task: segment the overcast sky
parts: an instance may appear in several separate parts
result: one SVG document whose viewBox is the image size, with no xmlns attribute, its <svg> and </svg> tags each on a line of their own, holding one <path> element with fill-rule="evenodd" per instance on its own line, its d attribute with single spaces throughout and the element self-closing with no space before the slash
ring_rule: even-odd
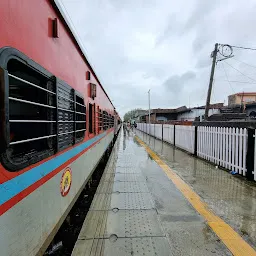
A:
<svg viewBox="0 0 256 256">
<path fill-rule="evenodd" d="M 85 0 L 59 0 L 63 5 L 71 20 L 86 50 L 87 55 L 109 96 L 121 115 L 133 108 L 148 108 L 148 96 L 147 91 L 151 88 L 151 108 L 172 108 L 184 105 L 192 107 L 205 104 L 211 65 L 210 55 L 215 43 L 221 43 L 256 48 L 256 0 L 241 1 L 235 0 L 218 1 L 198 0 Z M 234 58 L 219 62 L 216 67 L 215 80 L 212 97 L 212 103 L 223 102 L 227 103 L 227 96 L 235 92 L 246 91 L 256 91 L 256 61 L 256 51 L 234 49 Z M 247 82 L 251 83 L 230 83 L 225 80 Z M 240 73 L 231 67 L 236 68 Z"/>
</svg>

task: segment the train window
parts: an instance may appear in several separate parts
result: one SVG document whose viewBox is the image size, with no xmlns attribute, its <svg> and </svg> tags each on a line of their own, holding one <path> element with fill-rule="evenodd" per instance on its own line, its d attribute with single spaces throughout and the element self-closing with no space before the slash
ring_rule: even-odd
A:
<svg viewBox="0 0 256 256">
<path fill-rule="evenodd" d="M 112 118 L 111 120 L 111 115 L 109 113 L 109 128 L 113 127 L 112 126 L 112 122 L 111 124 Z"/>
<path fill-rule="evenodd" d="M 98 112 L 97 110 L 98 119 L 97 117 L 98 122 L 97 120 L 98 124 L 98 132 L 99 132 L 103 129 L 102 120 L 102 111 L 101 108 L 100 110 L 98 106 Z"/>
<path fill-rule="evenodd" d="M 84 99 L 81 97 L 77 95 L 76 96 L 76 117 L 75 128 L 75 132 L 76 142 L 77 142 L 83 139 L 85 134 L 86 128 L 86 108 L 84 103 Z"/>
<path fill-rule="evenodd" d="M 107 114 L 107 129 L 111 128 L 110 127 L 110 114 Z"/>
<path fill-rule="evenodd" d="M 102 110 L 98 110 L 100 111 L 99 116 L 99 120 L 100 126 L 99 124 L 100 130 L 103 130 L 103 114 Z"/>
<path fill-rule="evenodd" d="M 57 151 L 60 151 L 73 145 L 83 140 L 85 134 L 86 128 L 86 108 L 84 104 L 84 99 L 75 92 L 69 85 L 65 84 L 59 82 L 57 86 L 57 91 L 58 105 L 57 103 L 58 122 L 57 135 L 58 133 L 57 140 L 58 140 L 57 147 L 58 147 Z"/>
<path fill-rule="evenodd" d="M 58 109 L 57 107 L 58 126 L 57 131 L 58 137 L 58 141 L 57 145 L 58 147 L 58 151 L 60 151 L 64 149 L 73 145 L 74 143 L 74 115 L 75 110 L 74 99 L 74 90 L 69 86 L 65 84 L 58 82 L 57 87 L 57 99 L 58 99 L 57 103 Z"/>
<path fill-rule="evenodd" d="M 9 96 L 7 99 L 7 103 L 9 106 L 9 113 L 5 113 L 8 115 L 9 123 L 6 130 L 6 138 L 8 138 L 7 148 L 1 155 L 1 159 L 4 166 L 8 169 L 14 171 L 25 167 L 41 160 L 53 154 L 55 150 L 56 140 L 56 121 L 55 117 L 56 109 L 56 87 L 54 81 L 52 80 L 28 66 L 15 59 L 10 59 L 7 64 L 8 78 L 5 83 L 6 88 L 9 88 Z"/>
<path fill-rule="evenodd" d="M 90 104 L 89 102 L 89 133 L 93 133 L 93 104 Z"/>
<path fill-rule="evenodd" d="M 105 111 L 104 110 L 102 114 L 103 116 L 103 130 L 107 130 L 108 128 L 108 113 Z"/>
<path fill-rule="evenodd" d="M 111 127 L 114 127 L 114 118 L 111 114 L 110 118 L 111 122 Z"/>
<path fill-rule="evenodd" d="M 86 109 L 83 98 L 68 85 L 54 77 L 45 70 L 39 71 L 31 67 L 16 59 L 10 59 L 7 64 L 7 70 L 2 70 L 4 77 L 2 86 L 6 92 L 4 100 L 5 107 L 6 125 L 2 127 L 5 135 L 1 134 L 4 140 L 4 146 L 0 155 L 0 159 L 5 168 L 11 171 L 17 171 L 42 160 L 58 152 L 83 140 L 86 129 Z"/>
</svg>

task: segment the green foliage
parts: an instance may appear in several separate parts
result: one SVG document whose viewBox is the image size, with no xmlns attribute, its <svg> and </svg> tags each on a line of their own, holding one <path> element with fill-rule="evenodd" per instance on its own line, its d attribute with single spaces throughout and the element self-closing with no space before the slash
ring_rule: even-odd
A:
<svg viewBox="0 0 256 256">
<path fill-rule="evenodd" d="M 141 110 L 140 108 L 136 108 L 134 109 L 133 109 L 127 112 L 124 116 L 124 121 L 126 122 L 130 120 L 135 118 L 136 117 L 137 117 L 138 112 L 136 111 Z"/>
</svg>

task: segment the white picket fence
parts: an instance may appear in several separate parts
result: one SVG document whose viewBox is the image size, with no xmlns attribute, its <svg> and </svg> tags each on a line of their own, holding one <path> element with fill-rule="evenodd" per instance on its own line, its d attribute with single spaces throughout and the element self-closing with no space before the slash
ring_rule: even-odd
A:
<svg viewBox="0 0 256 256">
<path fill-rule="evenodd" d="M 197 138 L 197 152 L 198 156 L 203 158 L 216 164 L 216 165 L 221 166 L 230 170 L 233 170 L 245 176 L 246 172 L 246 164 L 247 142 L 247 129 L 245 128 L 214 127 L 198 127 Z"/>
<path fill-rule="evenodd" d="M 217 165 L 233 171 L 235 171 L 244 176 L 246 176 L 246 166 L 247 144 L 248 136 L 246 128 L 216 127 L 199 126 L 197 129 L 197 143 L 195 143 L 196 135 L 196 127 L 192 126 L 161 124 L 151 124 L 149 129 L 149 124 L 143 123 L 139 123 L 137 127 L 140 130 L 144 132 L 153 136 L 159 139 L 174 145 L 191 153 L 197 153 L 198 156 Z M 256 180 L 256 159 L 255 161 L 254 176 L 254 180 Z M 255 144 L 255 160 L 256 158 L 256 142 Z M 195 148 L 196 144 L 198 148 Z"/>
<path fill-rule="evenodd" d="M 180 148 L 185 150 L 191 153 L 194 153 L 195 151 L 195 127 L 193 126 L 189 126 L 177 125 L 175 128 L 175 145 Z"/>
</svg>

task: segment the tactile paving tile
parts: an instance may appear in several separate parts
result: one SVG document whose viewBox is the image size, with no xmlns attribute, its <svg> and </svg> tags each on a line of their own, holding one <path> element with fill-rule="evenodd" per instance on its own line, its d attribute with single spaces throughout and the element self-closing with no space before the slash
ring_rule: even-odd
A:
<svg viewBox="0 0 256 256">
<path fill-rule="evenodd" d="M 140 167 L 135 167 L 137 168 L 131 167 L 116 167 L 115 172 L 118 173 L 130 174 L 134 173 L 141 174 L 142 172 Z"/>
<path fill-rule="evenodd" d="M 150 209 L 154 208 L 154 206 L 151 198 L 150 193 L 119 193 L 115 194 L 112 194 L 111 204 L 111 208 L 126 209 Z"/>
<path fill-rule="evenodd" d="M 149 191 L 146 182 L 121 182 L 117 181 L 113 183 L 114 182 L 109 182 L 105 181 L 107 182 L 101 182 L 98 187 L 96 193 L 113 193 L 117 192 L 124 193 L 149 193 Z"/>
<path fill-rule="evenodd" d="M 145 181 L 145 177 L 141 174 L 132 173 L 128 174 L 120 173 L 116 173 L 114 179 L 114 181 L 129 182 L 134 182 Z"/>
<path fill-rule="evenodd" d="M 118 166 L 120 167 L 115 166 L 115 168 L 109 168 L 104 172 L 109 173 L 118 173 L 131 174 L 135 173 L 133 174 L 141 174 L 142 172 L 140 167 L 122 167 Z"/>
<path fill-rule="evenodd" d="M 105 238 L 109 238 L 111 235 L 115 235 L 120 238 L 121 237 L 141 237 L 160 236 L 164 236 L 158 220 L 156 210 L 121 210 L 113 209 L 113 211 L 89 211 L 87 215 L 84 223 L 79 235 L 79 239 Z"/>
<path fill-rule="evenodd" d="M 130 167 L 135 168 L 139 168 L 140 164 L 138 163 L 116 163 L 116 167 L 129 167 L 132 168 Z"/>
<path fill-rule="evenodd" d="M 128 193 L 149 193 L 149 191 L 146 182 L 120 182 L 116 181 L 113 186 L 113 192 Z"/>
<path fill-rule="evenodd" d="M 118 160 L 116 161 L 121 162 L 127 163 L 136 161 L 137 163 L 138 159 L 137 155 L 133 154 L 124 154 L 122 153 L 118 155 Z"/>
<path fill-rule="evenodd" d="M 75 247 L 73 253 L 72 251 L 72 256 L 132 256 L 172 256 L 171 252 L 170 247 L 166 238 L 164 237 L 157 237 L 135 238 L 120 238 L 113 236 L 108 239 L 100 239 L 82 240 L 78 240 Z"/>
<path fill-rule="evenodd" d="M 91 205 L 90 210 L 110 210 L 114 208 L 118 208 L 119 210 L 124 209 L 153 209 L 154 205 L 151 198 L 150 193 L 120 193 L 116 192 L 118 193 L 106 194 L 97 194 L 95 195 Z"/>
</svg>

